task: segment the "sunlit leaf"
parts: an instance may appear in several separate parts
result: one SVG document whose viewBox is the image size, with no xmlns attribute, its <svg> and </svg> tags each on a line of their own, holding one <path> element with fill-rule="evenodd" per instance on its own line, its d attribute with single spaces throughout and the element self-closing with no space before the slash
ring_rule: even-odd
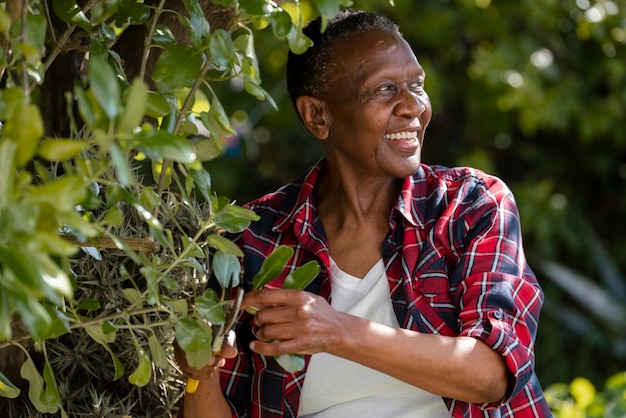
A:
<svg viewBox="0 0 626 418">
<path fill-rule="evenodd" d="M 29 355 L 26 360 L 22 365 L 20 369 L 20 375 L 29 382 L 29 388 L 28 395 L 31 402 L 40 413 L 56 413 L 59 408 L 55 405 L 51 405 L 46 402 L 43 395 L 44 389 L 44 380 L 38 371 Z"/>
<path fill-rule="evenodd" d="M 317 261 L 313 260 L 299 267 L 288 275 L 283 284 L 281 288 L 288 289 L 304 290 L 317 276 L 321 268 Z"/>
<path fill-rule="evenodd" d="M 73 157 L 80 153 L 89 144 L 85 141 L 66 139 L 58 139 L 46 138 L 40 144 L 37 152 L 40 156 L 50 161 L 62 161 Z"/>
<path fill-rule="evenodd" d="M 240 7 L 244 13 L 251 15 L 266 15 L 272 13 L 276 7 L 274 3 L 266 0 L 239 0 Z"/>
<path fill-rule="evenodd" d="M 21 393 L 20 389 L 15 386 L 0 370 L 0 396 L 7 398 L 12 399 L 16 398 Z"/>
<path fill-rule="evenodd" d="M 138 367 L 131 373 L 128 379 L 130 383 L 139 387 L 146 386 L 149 382 L 152 375 L 151 361 L 146 351 L 142 348 L 137 348 Z"/>
<path fill-rule="evenodd" d="M 195 144 L 195 149 L 197 156 L 198 160 L 203 161 L 209 161 L 213 160 L 218 157 L 224 152 L 225 146 L 223 142 L 217 137 L 212 135 L 208 138 L 201 140 Z"/>
<path fill-rule="evenodd" d="M 36 203 L 48 203 L 59 211 L 64 212 L 71 211 L 86 198 L 87 194 L 86 185 L 83 178 L 75 175 L 65 175 L 57 180 L 44 183 L 32 188 L 28 197 L 28 201 Z"/>
<path fill-rule="evenodd" d="M 287 246 L 280 246 L 275 249 L 270 254 L 264 261 L 258 273 L 253 278 L 253 289 L 260 289 L 267 284 L 279 276 L 285 268 L 286 264 L 294 253 L 294 249 Z"/>
<path fill-rule="evenodd" d="M 116 16 L 116 26 L 123 27 L 126 25 L 140 25 L 145 23 L 149 19 L 152 9 L 146 4 L 139 3 L 135 1 L 122 1 L 119 6 L 118 12 Z"/>
<path fill-rule="evenodd" d="M 207 347 L 211 347 L 212 337 L 211 327 L 204 322 L 190 317 L 178 319 L 176 322 L 175 330 L 176 340 L 180 347 L 187 353 L 192 352 L 199 351 Z"/>
<path fill-rule="evenodd" d="M 166 47 L 172 45 L 176 43 L 176 41 L 169 27 L 163 24 L 157 24 L 155 30 L 154 34 L 152 39 L 155 44 Z"/>
<path fill-rule="evenodd" d="M 161 130 L 156 131 L 143 131 L 135 136 L 138 141 L 137 149 L 143 153 L 149 158 L 156 160 L 168 159 L 185 163 L 192 163 L 196 157 L 194 147 L 190 141 Z"/>
<path fill-rule="evenodd" d="M 213 351 L 211 346 L 207 346 L 197 351 L 191 352 L 186 352 L 186 358 L 189 365 L 194 368 L 200 369 L 209 363 L 213 356 Z"/>
<path fill-rule="evenodd" d="M 207 239 L 207 243 L 213 247 L 221 251 L 229 253 L 237 257 L 242 257 L 243 254 L 240 248 L 230 240 L 220 235 L 212 234 Z"/>
<path fill-rule="evenodd" d="M 83 11 L 77 4 L 75 0 L 53 0 L 53 9 L 56 15 L 63 21 L 80 27 L 88 31 L 91 31 L 91 23 Z"/>
<path fill-rule="evenodd" d="M 17 164 L 21 166 L 30 161 L 35 154 L 36 148 L 39 140 L 43 134 L 43 121 L 40 112 L 39 107 L 20 102 L 10 118 L 4 122 L 2 133 L 3 137 L 11 140 L 18 144 L 16 159 Z"/>
<path fill-rule="evenodd" d="M 240 232 L 249 226 L 250 222 L 260 219 L 254 212 L 236 205 L 226 205 L 218 210 L 215 214 L 213 220 L 215 223 L 229 232 L 235 233 Z"/>
</svg>

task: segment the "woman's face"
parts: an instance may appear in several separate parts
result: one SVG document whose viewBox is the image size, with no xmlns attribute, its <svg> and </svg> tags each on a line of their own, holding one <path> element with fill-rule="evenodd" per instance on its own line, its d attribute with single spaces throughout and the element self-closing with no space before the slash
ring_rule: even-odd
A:
<svg viewBox="0 0 626 418">
<path fill-rule="evenodd" d="M 351 170 L 359 176 L 378 175 L 405 177 L 414 173 L 419 166 L 424 133 L 432 115 L 430 100 L 424 89 L 425 73 L 407 42 L 399 37 L 377 29 L 341 43 L 334 48 L 336 61 L 323 98 L 329 120 L 328 137 L 323 141 L 329 160 Z"/>
</svg>

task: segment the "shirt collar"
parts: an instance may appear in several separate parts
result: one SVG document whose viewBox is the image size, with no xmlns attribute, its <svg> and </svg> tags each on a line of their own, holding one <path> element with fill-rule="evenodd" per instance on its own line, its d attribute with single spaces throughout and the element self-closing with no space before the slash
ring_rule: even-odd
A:
<svg viewBox="0 0 626 418">
<path fill-rule="evenodd" d="M 292 186 L 299 186 L 299 192 L 297 198 L 294 203 L 288 202 L 286 203 L 292 207 L 285 207 L 281 212 L 286 215 L 278 218 L 273 228 L 275 232 L 284 232 L 290 225 L 298 220 L 301 222 L 313 223 L 317 216 L 317 211 L 315 199 L 315 187 L 320 175 L 323 171 L 326 165 L 326 161 L 323 157 L 298 181 Z M 421 185 L 425 182 L 426 174 L 422 164 L 414 175 L 402 179 L 402 187 L 396 203 L 390 215 L 390 224 L 393 229 L 394 219 L 394 212 L 398 212 L 408 222 L 412 225 L 419 228 L 423 228 L 424 224 L 421 213 L 418 212 L 415 200 L 416 194 L 422 188 Z"/>
</svg>

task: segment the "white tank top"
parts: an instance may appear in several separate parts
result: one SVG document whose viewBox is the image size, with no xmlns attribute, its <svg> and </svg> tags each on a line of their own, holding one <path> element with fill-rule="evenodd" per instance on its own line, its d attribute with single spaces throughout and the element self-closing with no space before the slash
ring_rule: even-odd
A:
<svg viewBox="0 0 626 418">
<path fill-rule="evenodd" d="M 419 417 L 442 418 L 451 416 L 441 397 L 425 391 L 382 373 L 348 360 L 325 353 L 312 355 L 306 374 L 300 398 L 299 418 L 345 418 L 349 417 L 368 418 L 415 418 Z M 388 282 L 382 258 L 361 280 L 341 271 L 332 259 L 329 273 L 332 286 L 332 299 L 331 306 L 337 310 L 394 327 L 399 327 L 397 320 L 392 307 Z"/>
</svg>

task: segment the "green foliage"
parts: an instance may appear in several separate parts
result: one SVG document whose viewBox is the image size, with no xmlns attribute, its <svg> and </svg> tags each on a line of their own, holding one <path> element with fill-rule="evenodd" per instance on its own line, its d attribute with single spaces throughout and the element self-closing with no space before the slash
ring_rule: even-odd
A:
<svg viewBox="0 0 626 418">
<path fill-rule="evenodd" d="M 580 377 L 574 379 L 569 385 L 562 383 L 553 384 L 545 390 L 546 398 L 556 418 L 604 418 L 621 417 L 626 415 L 626 372 L 621 372 L 612 376 L 605 382 L 603 391 L 598 391 L 594 385 L 587 379 Z"/>
<path fill-rule="evenodd" d="M 158 391 L 164 381 L 176 383 L 177 373 L 169 363 L 173 336 L 189 355 L 190 363 L 200 367 L 210 361 L 214 327 L 223 324 L 231 292 L 225 291 L 239 282 L 241 251 L 222 234 L 241 231 L 258 216 L 212 190 L 212 177 L 202 164 L 223 154 L 223 138 L 236 133 L 215 86 L 238 80 L 252 98 L 276 104 L 262 86 L 254 36 L 269 24 L 276 39 L 300 51 L 310 44 L 302 32 L 303 20 L 296 3 L 294 17 L 272 1 L 254 0 L 160 2 L 125 0 L 77 2 L 73 0 L 30 0 L 26 2 L 3 2 L 0 6 L 0 73 L 3 77 L 0 108 L 0 356 L 17 347 L 23 360 L 12 359 L 23 380 L 16 382 L 0 371 L 0 397 L 21 399 L 21 404 L 10 404 L 9 414 L 54 413 L 64 417 L 88 410 L 98 414 L 130 415 L 134 404 L 145 405 L 147 399 L 121 398 L 103 407 L 111 383 L 125 380 L 135 387 Z M 51 130 L 56 116 L 50 113 L 59 99 L 65 99 L 66 130 Z M 171 388 L 159 396 L 163 415 L 173 414 L 178 396 Z M 340 0 L 319 0 L 313 3 L 326 20 L 339 10 Z M 309 266 L 293 275 L 296 287 L 315 276 L 320 267 Z M 52 70 L 69 55 L 77 63 L 75 76 L 67 66 L 61 73 Z M 94 392 L 72 386 L 76 377 L 87 374 Z M 205 289 L 208 276 L 214 274 L 224 290 L 220 293 Z M 123 46 L 135 39 L 144 49 L 124 55 Z M 53 84 L 67 85 L 62 98 L 48 92 Z M 69 361 L 66 343 L 78 362 Z"/>
</svg>

